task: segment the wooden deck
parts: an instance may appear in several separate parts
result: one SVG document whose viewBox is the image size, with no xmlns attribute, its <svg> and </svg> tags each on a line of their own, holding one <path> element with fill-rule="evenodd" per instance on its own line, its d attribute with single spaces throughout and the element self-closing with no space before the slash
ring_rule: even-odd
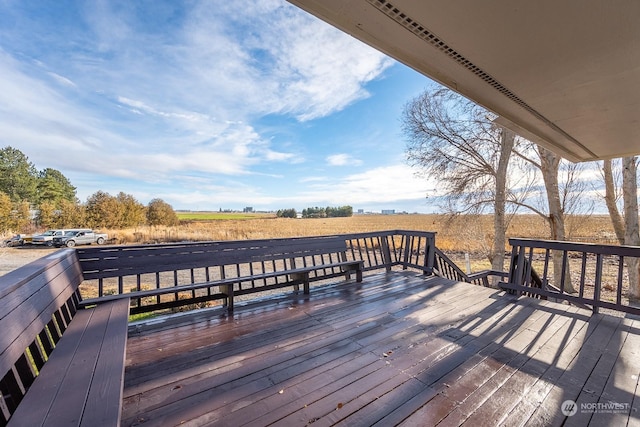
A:
<svg viewBox="0 0 640 427">
<path fill-rule="evenodd" d="M 637 320 L 592 313 L 572 306 L 525 298 L 517 299 L 495 290 L 409 272 L 393 272 L 365 276 L 363 283 L 341 283 L 331 287 L 312 289 L 310 297 L 302 295 L 238 306 L 231 318 L 214 311 L 182 316 L 129 332 L 122 425 L 164 426 L 181 425 L 259 426 L 345 425 L 350 426 L 511 425 L 640 425 L 640 403 L 636 397 L 640 365 L 640 326 Z M 560 408 L 566 400 L 576 401 L 576 415 L 565 417 Z"/>
</svg>

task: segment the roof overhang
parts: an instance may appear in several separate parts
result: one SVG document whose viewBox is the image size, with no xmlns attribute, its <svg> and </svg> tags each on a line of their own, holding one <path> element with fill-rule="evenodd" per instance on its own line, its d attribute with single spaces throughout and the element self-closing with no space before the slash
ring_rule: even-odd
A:
<svg viewBox="0 0 640 427">
<path fill-rule="evenodd" d="M 499 116 L 499 123 L 573 161 L 581 161 L 629 156 L 640 153 L 640 0 L 603 1 L 557 0 L 522 1 L 498 0 L 487 2 L 475 0 L 395 0 L 391 3 L 383 0 L 288 0 L 294 4 L 414 69 L 482 105 Z"/>
</svg>

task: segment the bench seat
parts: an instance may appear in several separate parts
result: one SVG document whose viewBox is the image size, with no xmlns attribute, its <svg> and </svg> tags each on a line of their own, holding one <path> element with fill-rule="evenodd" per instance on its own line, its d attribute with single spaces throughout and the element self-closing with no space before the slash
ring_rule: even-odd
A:
<svg viewBox="0 0 640 427">
<path fill-rule="evenodd" d="M 304 294 L 309 294 L 310 290 L 310 286 L 309 273 L 321 269 L 342 268 L 347 274 L 352 271 L 356 273 L 356 281 L 361 283 L 362 279 L 363 261 L 345 261 L 284 270 L 249 275 L 205 282 L 174 286 L 142 291 L 135 291 L 122 294 L 114 294 L 92 299 L 88 299 L 81 301 L 80 306 L 86 306 L 107 301 L 116 301 L 124 298 L 129 299 L 134 299 L 175 293 L 192 291 L 209 288 L 215 286 L 219 286 L 224 289 L 217 296 L 226 299 L 227 309 L 233 312 L 233 298 L 235 294 L 233 287 L 234 283 L 262 280 L 275 277 L 290 276 L 291 280 L 284 286 L 292 286 L 296 287 L 303 283 L 303 290 Z M 216 297 L 216 295 L 209 295 L 209 299 Z"/>
<path fill-rule="evenodd" d="M 297 291 L 303 284 L 305 293 L 309 293 L 310 282 L 327 279 L 344 275 L 348 280 L 354 272 L 358 281 L 362 281 L 364 260 L 350 260 L 346 240 L 339 236 L 310 237 L 240 241 L 191 242 L 155 245 L 82 248 L 77 250 L 85 280 L 92 280 L 98 289 L 98 298 L 84 301 L 84 305 L 128 297 L 132 299 L 131 313 L 133 314 L 207 302 L 213 300 L 224 300 L 229 311 L 233 310 L 234 295 L 241 295 L 291 286 Z M 108 293 L 103 290 L 107 281 L 110 288 Z M 286 276 L 284 282 L 278 279 Z"/>
<path fill-rule="evenodd" d="M 35 261 L 0 278 L 0 328 L 3 332 L 0 336 L 0 426 L 117 426 L 120 420 L 130 299 L 126 298 L 87 308 L 79 307 L 81 298 L 78 287 L 83 278 L 75 251 L 67 248 Z"/>
<path fill-rule="evenodd" d="M 129 299 L 124 299 L 104 303 L 92 308 L 78 310 L 56 347 L 9 421 L 8 426 L 96 426 L 119 425 L 121 409 L 129 307 Z"/>
</svg>

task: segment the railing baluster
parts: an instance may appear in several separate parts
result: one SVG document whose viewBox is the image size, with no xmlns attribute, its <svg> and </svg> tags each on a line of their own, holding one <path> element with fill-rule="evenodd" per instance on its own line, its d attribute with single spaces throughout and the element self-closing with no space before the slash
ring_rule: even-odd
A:
<svg viewBox="0 0 640 427">
<path fill-rule="evenodd" d="M 622 303 L 622 295 L 624 264 L 624 256 L 619 256 L 618 259 L 618 274 L 617 279 L 616 296 L 616 300 L 617 304 L 621 305 Z"/>
<path fill-rule="evenodd" d="M 560 291 L 561 293 L 565 293 L 565 284 L 567 273 L 567 268 L 568 252 L 569 251 L 565 250 L 563 251 L 562 264 L 561 276 Z"/>
<path fill-rule="evenodd" d="M 411 248 L 413 244 L 413 236 L 407 234 L 404 240 L 404 248 L 403 265 L 403 269 L 407 269 L 410 263 L 410 254 Z"/>
<path fill-rule="evenodd" d="M 363 239 L 363 240 L 368 266 L 373 266 L 373 264 L 371 262 L 371 258 L 369 249 L 366 238 Z"/>
<path fill-rule="evenodd" d="M 160 272 L 156 272 L 155 275 L 155 285 L 156 289 L 159 289 L 161 287 L 160 276 Z M 157 294 L 156 299 L 156 304 L 160 304 L 161 300 L 161 296 Z"/>
<path fill-rule="evenodd" d="M 545 251 L 545 257 L 543 271 L 542 282 L 545 289 L 549 288 L 548 287 L 548 273 L 549 263 L 551 255 L 550 249 L 548 247 Z"/>
<path fill-rule="evenodd" d="M 508 280 L 509 283 L 518 284 L 516 275 L 517 273 L 517 265 L 518 255 L 517 257 L 519 247 L 514 244 L 512 244 L 512 249 L 511 253 L 509 273 Z"/>
<path fill-rule="evenodd" d="M 526 284 L 530 287 L 535 287 L 532 278 L 532 274 L 533 252 L 533 248 L 529 248 L 528 251 L 527 261 L 525 265 L 526 265 L 525 279 L 524 283 Z"/>
<path fill-rule="evenodd" d="M 586 252 L 582 252 L 581 274 L 580 280 L 579 297 L 582 298 L 584 297 L 585 277 L 586 275 L 587 253 Z"/>
<path fill-rule="evenodd" d="M 205 279 L 208 283 L 209 282 L 211 281 L 210 274 L 210 267 L 208 266 L 206 267 L 205 268 Z M 211 296 L 211 287 L 208 287 L 207 290 L 207 295 L 210 296 Z"/>
<path fill-rule="evenodd" d="M 191 267 L 190 272 L 191 283 L 195 283 L 196 282 L 195 277 L 194 268 L 192 268 Z M 192 298 L 195 298 L 196 296 L 196 294 L 195 290 L 192 290 Z"/>
<path fill-rule="evenodd" d="M 602 278 L 603 270 L 602 272 L 603 264 L 603 254 L 597 254 L 596 261 L 596 267 L 594 289 L 594 295 L 593 299 L 594 299 L 593 311 L 594 315 L 599 313 L 599 302 L 601 297 L 600 292 L 601 294 L 601 286 Z"/>
<path fill-rule="evenodd" d="M 241 277 L 241 268 L 240 264 L 236 264 L 236 277 Z M 238 282 L 238 289 L 241 290 L 242 290 L 242 283 L 240 282 Z"/>
<path fill-rule="evenodd" d="M 141 274 L 137 274 L 136 277 L 136 290 L 139 291 L 141 290 Z M 140 307 L 142 303 L 141 302 L 141 298 L 136 298 L 135 300 L 136 306 Z"/>
<path fill-rule="evenodd" d="M 173 278 L 174 286 L 178 286 L 179 285 L 178 278 L 178 274 L 177 270 L 173 270 Z M 174 297 L 175 301 L 179 300 L 179 295 L 176 291 L 176 293 L 174 293 Z"/>
</svg>

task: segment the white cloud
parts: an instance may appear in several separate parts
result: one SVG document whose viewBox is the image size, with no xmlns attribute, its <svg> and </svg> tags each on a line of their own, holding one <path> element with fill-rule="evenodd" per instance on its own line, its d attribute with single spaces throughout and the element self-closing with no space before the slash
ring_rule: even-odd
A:
<svg viewBox="0 0 640 427">
<path fill-rule="evenodd" d="M 186 187 L 183 191 L 175 192 L 168 190 L 159 196 L 179 206 L 196 209 L 206 204 L 219 207 L 268 206 L 277 208 L 288 207 L 302 208 L 319 205 L 343 205 L 348 204 L 355 207 L 387 205 L 391 207 L 404 205 L 408 200 L 415 210 L 422 204 L 426 205 L 426 196 L 433 197 L 438 195 L 434 181 L 416 177 L 412 168 L 402 164 L 396 164 L 372 169 L 362 173 L 350 175 L 344 178 L 310 177 L 304 180 L 307 185 L 295 191 L 278 192 L 268 191 L 258 185 L 251 185 L 240 182 L 226 182 L 219 185 L 206 180 L 199 180 L 192 190 Z"/>
<path fill-rule="evenodd" d="M 17 26 L 5 40 L 20 41 L 20 48 L 0 42 L 0 130 L 6 143 L 22 150 L 39 168 L 53 167 L 74 178 L 81 195 L 110 187 L 106 180 L 114 177 L 131 188 L 146 188 L 139 194 L 152 193 L 148 186 L 163 184 L 155 189 L 178 200 L 187 200 L 177 195 L 191 193 L 195 199 L 212 197 L 210 191 L 175 190 L 172 185 L 186 183 L 196 175 L 205 187 L 223 177 L 279 176 L 293 181 L 287 168 L 260 169 L 270 164 L 297 165 L 313 157 L 312 149 L 301 148 L 306 142 L 292 139 L 282 142 L 260 134 L 259 120 L 263 117 L 284 115 L 302 122 L 328 116 L 369 95 L 364 85 L 380 77 L 394 61 L 281 0 L 188 3 L 189 9 L 171 2 L 157 2 L 147 9 L 139 3 L 114 3 L 102 1 L 88 3 L 68 16 L 82 16 L 85 20 L 58 22 L 43 14 L 37 28 Z M 265 203 L 278 199 L 246 183 L 215 187 L 216 197 L 244 200 L 249 196 Z M 362 161 L 344 153 L 330 156 L 325 160 L 332 165 L 362 165 Z M 318 176 L 305 182 L 321 183 Z"/>
<path fill-rule="evenodd" d="M 324 182 L 328 181 L 328 178 L 325 176 L 309 176 L 301 179 L 300 180 L 301 183 L 307 183 L 320 182 Z"/>
<path fill-rule="evenodd" d="M 301 199 L 310 202 L 326 201 L 331 203 L 346 204 L 360 204 L 390 202 L 406 200 L 419 200 L 428 196 L 436 196 L 436 188 L 435 181 L 416 177 L 413 169 L 406 165 L 397 164 L 371 169 L 362 173 L 349 175 L 345 177 L 324 182 L 320 181 L 313 186 L 311 191 L 307 192 Z"/>
<path fill-rule="evenodd" d="M 354 158 L 348 154 L 343 153 L 339 154 L 331 155 L 326 158 L 327 163 L 331 166 L 358 166 L 362 164 L 362 161 Z"/>
<path fill-rule="evenodd" d="M 234 1 L 223 6 L 218 3 L 201 2 L 189 17 L 182 39 L 183 46 L 174 52 L 178 61 L 185 65 L 184 72 L 194 84 L 203 85 L 224 100 L 225 104 L 241 110 L 249 109 L 253 114 L 291 114 L 304 121 L 328 115 L 368 95 L 363 85 L 379 76 L 394 62 L 382 54 L 288 4 L 277 1 L 268 2 Z"/>
<path fill-rule="evenodd" d="M 67 78 L 60 75 L 52 72 L 48 72 L 49 75 L 56 81 L 60 84 L 66 86 L 75 88 L 76 84 Z"/>
</svg>

